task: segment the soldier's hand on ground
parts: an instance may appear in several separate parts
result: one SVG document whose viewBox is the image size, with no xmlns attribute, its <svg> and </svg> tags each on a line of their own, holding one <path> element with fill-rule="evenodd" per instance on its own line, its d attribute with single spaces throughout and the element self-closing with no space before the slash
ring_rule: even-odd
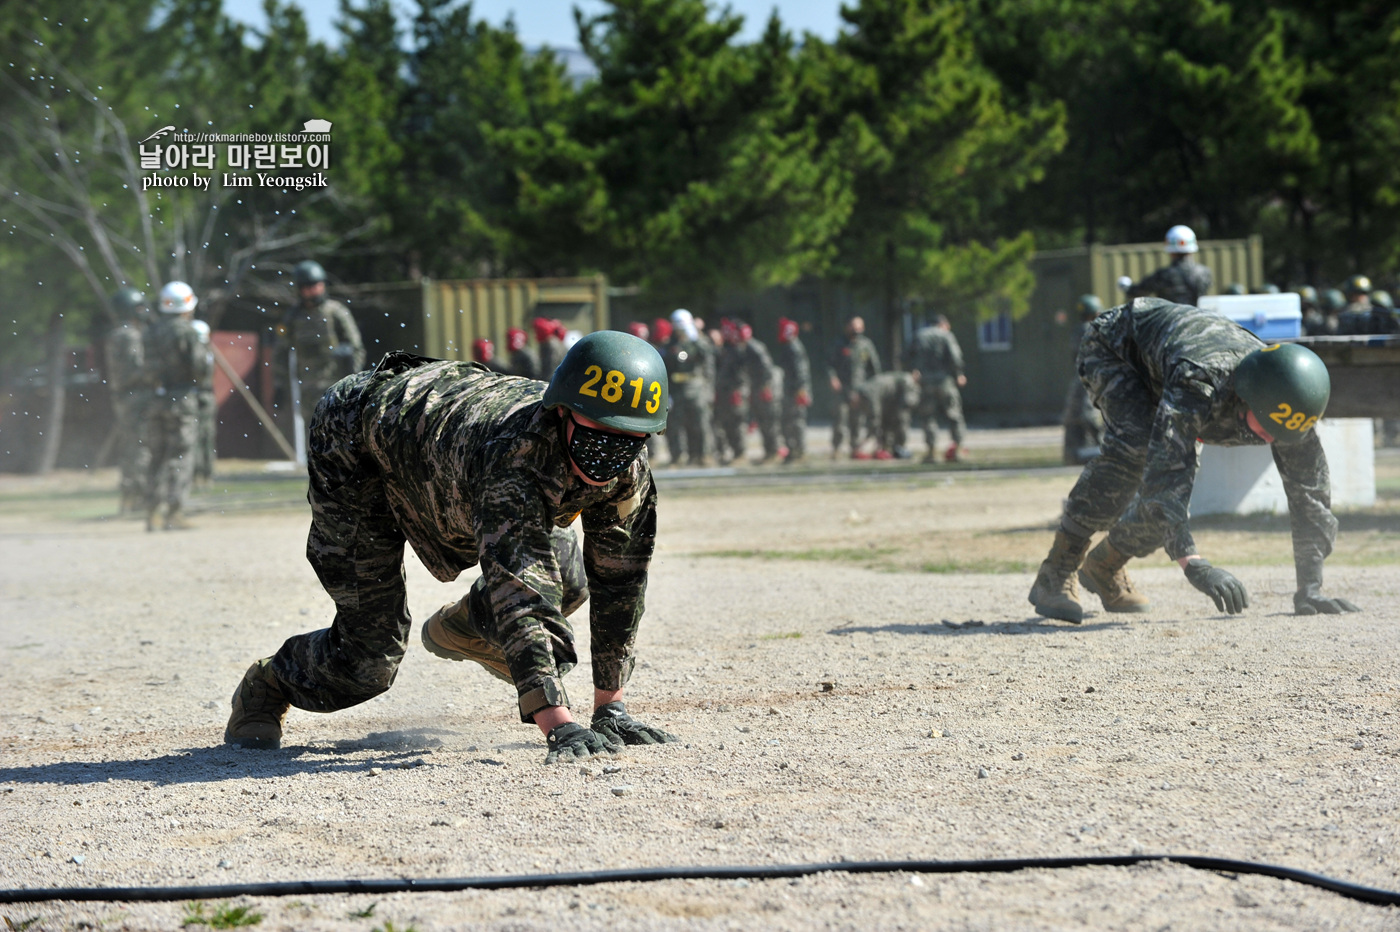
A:
<svg viewBox="0 0 1400 932">
<path fill-rule="evenodd" d="M 631 717 L 622 701 L 615 701 L 599 707 L 595 710 L 591 724 L 595 732 L 606 737 L 619 744 L 630 745 L 640 745 L 679 742 L 678 737 L 658 727 L 647 725 Z"/>
<path fill-rule="evenodd" d="M 1362 611 L 1359 607 L 1344 598 L 1330 598 L 1322 594 L 1318 584 L 1305 586 L 1294 594 L 1295 613 L 1299 615 L 1328 614 L 1336 614 Z"/>
<path fill-rule="evenodd" d="M 1248 595 L 1242 583 L 1230 573 L 1214 566 L 1204 559 L 1195 559 L 1188 561 L 1184 569 L 1188 581 L 1196 588 L 1212 598 L 1218 610 L 1231 614 L 1238 614 L 1249 605 Z"/>
<path fill-rule="evenodd" d="M 575 722 L 567 722 L 552 728 L 546 736 L 548 751 L 545 763 L 568 762 L 587 759 L 596 756 L 611 756 L 618 747 L 606 737 Z"/>
</svg>

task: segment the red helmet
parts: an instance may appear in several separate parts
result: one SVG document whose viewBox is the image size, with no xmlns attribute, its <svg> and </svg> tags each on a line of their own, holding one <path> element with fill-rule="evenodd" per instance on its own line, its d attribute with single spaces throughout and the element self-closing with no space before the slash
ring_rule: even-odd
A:
<svg viewBox="0 0 1400 932">
<path fill-rule="evenodd" d="M 753 335 L 753 329 L 748 323 L 739 323 L 739 329 L 740 339 L 743 341 L 747 341 L 751 339 Z"/>
<path fill-rule="evenodd" d="M 778 322 L 778 339 L 780 343 L 786 343 L 797 337 L 800 329 L 798 322 L 785 317 L 781 317 Z"/>
<path fill-rule="evenodd" d="M 670 320 L 663 317 L 659 317 L 654 320 L 652 326 L 652 333 L 655 343 L 659 344 L 668 342 L 672 336 L 674 328 Z"/>
<path fill-rule="evenodd" d="M 737 343 L 740 338 L 740 330 L 736 322 L 726 318 L 721 318 L 720 323 L 720 331 L 722 336 L 726 343 Z"/>
<path fill-rule="evenodd" d="M 649 340 L 650 336 L 650 329 L 646 323 L 639 321 L 635 321 L 628 324 L 627 331 L 634 336 L 644 340 Z"/>
<path fill-rule="evenodd" d="M 507 332 L 507 345 L 509 350 L 513 352 L 525 348 L 527 340 L 527 334 L 522 328 L 510 328 Z"/>
<path fill-rule="evenodd" d="M 472 345 L 472 352 L 473 360 L 477 362 L 484 363 L 491 361 L 494 356 L 494 347 L 492 341 L 486 338 L 477 338 Z"/>
<path fill-rule="evenodd" d="M 551 319 L 550 322 L 553 328 L 553 335 L 562 340 L 566 339 L 568 332 L 568 328 L 560 321 L 556 319 Z"/>
<path fill-rule="evenodd" d="M 535 317 L 532 322 L 532 329 L 537 342 L 542 343 L 555 333 L 554 321 L 541 317 Z"/>
</svg>

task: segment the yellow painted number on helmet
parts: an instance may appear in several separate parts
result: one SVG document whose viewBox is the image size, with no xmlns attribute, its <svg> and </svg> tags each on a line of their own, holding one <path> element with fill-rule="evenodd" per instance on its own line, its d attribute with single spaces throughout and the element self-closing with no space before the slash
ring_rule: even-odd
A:
<svg viewBox="0 0 1400 932">
<path fill-rule="evenodd" d="M 635 408 L 639 406 L 644 379 L 641 376 L 627 383 L 635 389 L 631 403 L 631 407 Z"/>
<path fill-rule="evenodd" d="M 653 381 L 650 386 L 651 397 L 646 403 L 645 408 L 648 413 L 654 413 L 659 409 L 662 393 L 662 389 L 661 384 L 657 381 Z"/>
<path fill-rule="evenodd" d="M 1305 432 L 1312 428 L 1318 420 L 1317 416 L 1307 416 L 1304 412 L 1293 411 L 1287 403 L 1280 403 L 1277 410 L 1269 415 L 1269 419 L 1292 431 Z"/>
<path fill-rule="evenodd" d="M 598 397 L 598 392 L 592 386 L 596 385 L 603 377 L 603 373 L 600 367 L 596 365 L 591 365 L 586 368 L 585 375 L 592 375 L 579 389 L 578 394 L 594 397 Z"/>
<path fill-rule="evenodd" d="M 602 398 L 609 403 L 615 403 L 621 398 L 625 377 L 623 373 L 617 370 L 610 370 L 606 375 L 603 387 L 601 391 Z"/>
</svg>

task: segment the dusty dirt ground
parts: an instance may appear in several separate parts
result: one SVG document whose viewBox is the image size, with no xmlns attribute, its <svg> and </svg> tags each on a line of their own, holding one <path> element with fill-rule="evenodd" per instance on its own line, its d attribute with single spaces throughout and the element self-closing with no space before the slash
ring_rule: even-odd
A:
<svg viewBox="0 0 1400 932">
<path fill-rule="evenodd" d="M 1367 609 L 1347 617 L 1292 617 L 1286 520 L 1206 521 L 1201 550 L 1242 577 L 1254 602 L 1243 618 L 1222 617 L 1159 555 L 1135 572 L 1155 604 L 1144 616 L 1095 615 L 1078 627 L 1034 619 L 1024 598 L 1073 472 L 925 472 L 886 477 L 798 477 L 785 488 L 734 478 L 707 483 L 661 474 L 661 536 L 628 706 L 684 740 L 582 765 L 545 767 L 542 736 L 517 722 L 511 689 L 472 666 L 436 660 L 415 641 L 389 694 L 333 716 L 291 711 L 283 751 L 247 752 L 220 745 L 230 692 L 248 663 L 292 634 L 328 623 L 331 606 L 302 555 L 308 518 L 294 479 L 226 484 L 201 496 L 197 530 L 147 535 L 136 522 L 97 519 L 115 506 L 111 473 L 0 481 L 0 887 L 208 884 L 324 878 L 444 877 L 671 865 L 762 864 L 871 859 L 957 859 L 1177 852 L 1274 862 L 1390 890 L 1400 889 L 1399 493 L 1394 459 L 1383 462 L 1383 503 L 1344 521 L 1327 586 Z M 171 929 L 247 906 L 267 929 L 1059 929 L 1400 929 L 1400 913 L 1288 882 L 1156 865 L 993 874 L 828 874 L 804 880 L 671 882 L 496 892 L 278 898 L 159 904 L 59 902 L 0 906 L 4 919 L 34 929 Z M 471 583 L 439 584 L 409 557 L 410 608 L 420 621 Z M 588 713 L 588 664 L 569 675 L 579 713 Z"/>
</svg>

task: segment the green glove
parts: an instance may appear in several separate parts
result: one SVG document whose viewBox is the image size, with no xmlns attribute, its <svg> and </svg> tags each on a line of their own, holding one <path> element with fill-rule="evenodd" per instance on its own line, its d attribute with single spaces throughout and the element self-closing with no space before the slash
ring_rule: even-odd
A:
<svg viewBox="0 0 1400 932">
<path fill-rule="evenodd" d="M 566 722 L 550 730 L 546 736 L 548 751 L 545 763 L 568 762 L 590 758 L 596 756 L 611 756 L 617 748 L 607 737 L 573 722 Z"/>
<path fill-rule="evenodd" d="M 1185 567 L 1185 575 L 1194 587 L 1211 597 L 1218 610 L 1231 614 L 1238 614 L 1249 605 L 1248 595 L 1242 583 L 1227 571 L 1215 567 L 1206 559 L 1191 559 Z"/>
<path fill-rule="evenodd" d="M 602 706 L 595 710 L 591 724 L 595 732 L 608 738 L 617 744 L 638 745 L 678 742 L 680 738 L 659 728 L 642 723 L 631 717 L 621 701 L 615 701 Z"/>
</svg>

